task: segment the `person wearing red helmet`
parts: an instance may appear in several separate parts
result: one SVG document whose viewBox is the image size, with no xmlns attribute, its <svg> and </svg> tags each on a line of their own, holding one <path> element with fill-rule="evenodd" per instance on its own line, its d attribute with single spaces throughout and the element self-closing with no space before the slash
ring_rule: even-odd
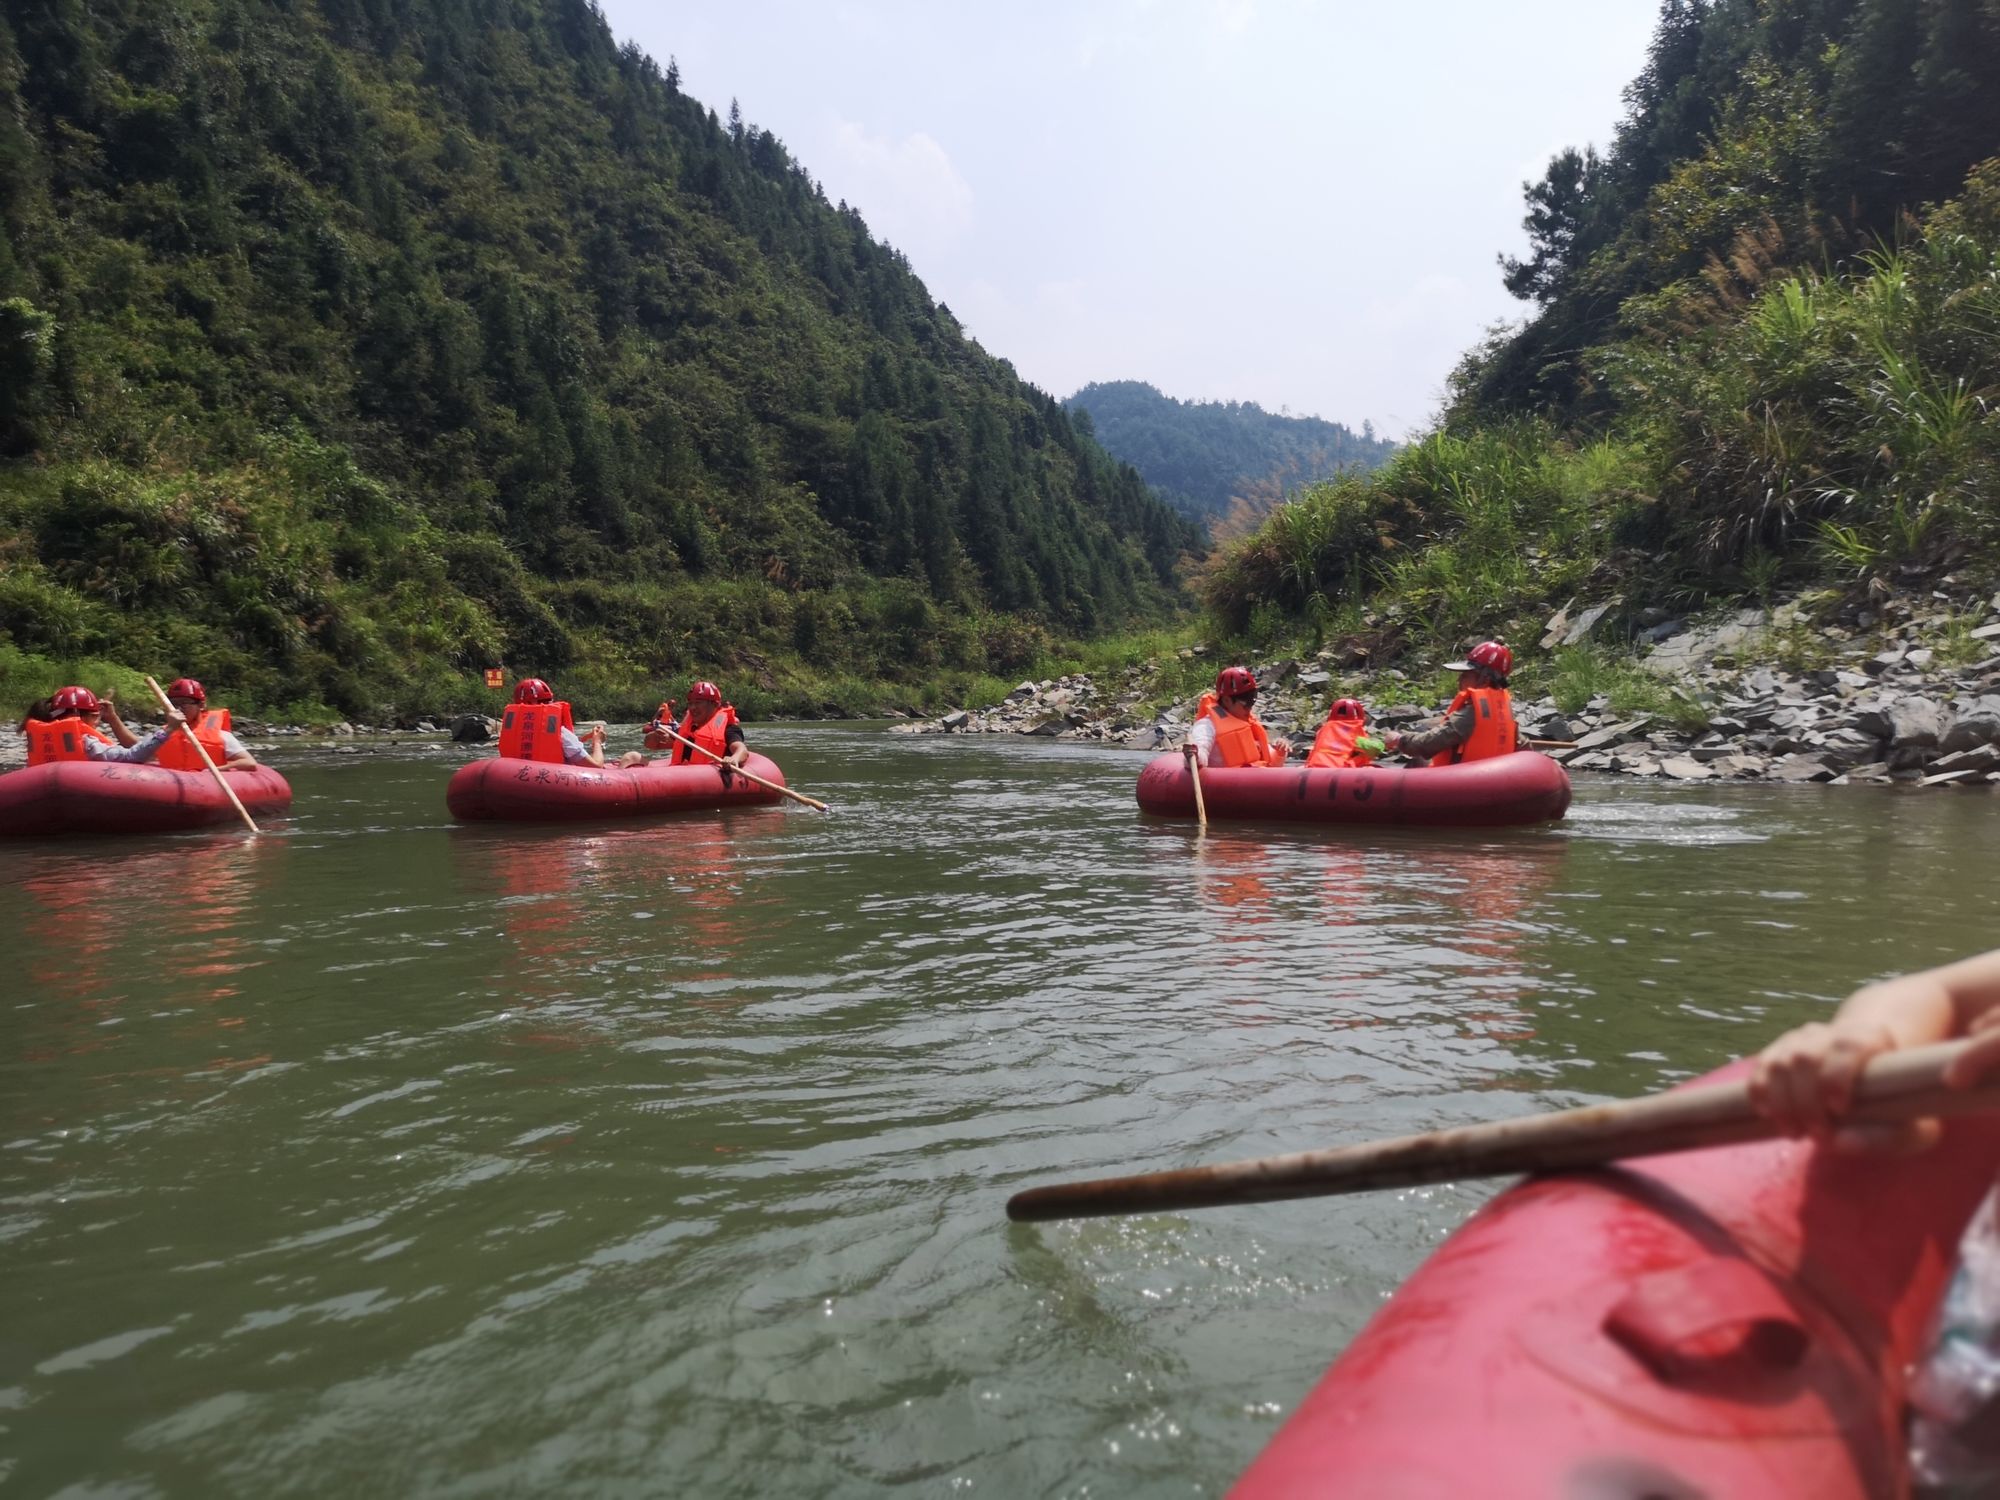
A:
<svg viewBox="0 0 2000 1500">
<path fill-rule="evenodd" d="M 729 768 L 739 768 L 748 757 L 747 743 L 733 706 L 724 703 L 719 688 L 713 682 L 702 680 L 692 684 L 687 694 L 688 710 L 674 732 L 700 750 L 675 740 L 669 757 L 673 763 L 708 762 L 711 755 Z"/>
<path fill-rule="evenodd" d="M 565 701 L 558 701 L 550 685 L 544 679 L 530 678 L 519 681 L 503 716 L 497 749 L 499 757 L 604 768 L 602 726 L 591 729 L 589 745 L 575 732 L 571 706 Z"/>
<path fill-rule="evenodd" d="M 1290 752 L 1290 743 L 1282 738 L 1272 739 L 1253 711 L 1259 688 L 1254 674 L 1239 665 L 1223 668 L 1216 680 L 1213 705 L 1202 711 L 1190 730 L 1182 752 L 1203 767 L 1215 765 L 1225 768 L 1282 766 Z"/>
<path fill-rule="evenodd" d="M 178 710 L 169 709 L 167 724 L 142 740 L 134 738 L 111 709 L 112 723 L 122 743 L 113 743 L 97 725 L 106 706 L 93 692 L 81 686 L 67 686 L 34 708 L 22 726 L 28 745 L 28 766 L 66 760 L 132 763 L 150 762 L 186 719 Z"/>
<path fill-rule="evenodd" d="M 1519 735 L 1508 686 L 1513 663 L 1512 652 L 1501 642 L 1492 639 L 1475 646 L 1463 660 L 1446 663 L 1446 669 L 1459 672 L 1458 691 L 1437 727 L 1410 734 L 1390 734 L 1384 738 L 1388 748 L 1415 759 L 1427 759 L 1432 766 L 1458 764 L 1512 753 L 1519 748 Z"/>
<path fill-rule="evenodd" d="M 1362 701 L 1352 698 L 1339 698 L 1330 704 L 1326 721 L 1319 730 L 1305 763 L 1308 768 L 1360 768 L 1372 765 L 1381 746 L 1379 741 L 1367 738 L 1366 709 Z"/>
<path fill-rule="evenodd" d="M 165 692 L 172 706 L 182 714 L 215 768 L 225 771 L 255 771 L 260 765 L 232 732 L 230 710 L 209 708 L 204 686 L 195 679 L 182 676 L 169 685 Z M 206 768 L 187 736 L 175 734 L 161 748 L 157 760 L 165 768 L 191 773 L 205 773 Z"/>
<path fill-rule="evenodd" d="M 113 693 L 109 690 L 98 701 L 99 709 L 120 746 L 130 748 L 137 743 L 137 739 L 118 714 Z M 37 722 L 46 723 L 57 721 L 61 715 L 55 704 L 55 694 L 32 704 L 16 727 L 17 733 L 27 735 L 30 725 Z M 77 694 L 88 693 L 86 689 L 76 689 Z"/>
</svg>

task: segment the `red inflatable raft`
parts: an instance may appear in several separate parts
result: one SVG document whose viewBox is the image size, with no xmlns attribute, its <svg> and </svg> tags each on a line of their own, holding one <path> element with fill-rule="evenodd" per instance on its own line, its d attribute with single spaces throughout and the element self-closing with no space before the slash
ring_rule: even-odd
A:
<svg viewBox="0 0 2000 1500">
<path fill-rule="evenodd" d="M 1468 827 L 1522 825 L 1560 820 L 1572 799 L 1569 778 L 1561 765 L 1537 752 L 1522 752 L 1446 767 L 1336 769 L 1276 768 L 1204 768 L 1201 779 L 1206 812 L 1211 819 Z M 1197 815 L 1192 777 L 1181 753 L 1167 753 L 1151 759 L 1138 778 L 1137 799 L 1142 811 L 1162 817 L 1192 818 Z"/>
<path fill-rule="evenodd" d="M 174 831 L 239 821 L 235 810 L 209 772 L 187 773 L 144 764 L 61 761 L 0 774 L 0 835 L 39 835 L 78 832 L 105 834 L 141 834 Z M 290 786 L 277 771 L 264 766 L 255 771 L 226 773 L 229 783 L 253 818 L 285 811 L 293 800 Z"/>
<path fill-rule="evenodd" d="M 735 775 L 725 788 L 719 770 L 711 764 L 668 765 L 661 762 L 628 770 L 560 765 L 510 758 L 491 758 L 470 762 L 453 774 L 445 796 L 452 815 L 461 821 L 573 821 L 610 819 L 725 807 L 770 805 L 782 800 L 780 793 Z M 752 752 L 746 762 L 746 769 L 767 781 L 784 786 L 783 772 L 770 760 Z"/>
<path fill-rule="evenodd" d="M 1745 1497 L 1876 1500 L 1909 1493 L 1901 1415 L 1906 1373 L 1951 1268 L 1959 1235 L 2000 1168 L 2000 1118 L 1956 1121 L 1939 1149 L 1906 1159 L 1840 1156 L 1789 1142 L 1684 1153 L 1599 1172 L 1533 1179 L 1500 1195 L 1441 1246 L 1366 1327 L 1231 1492 L 1237 1497 L 1367 1497 L 1371 1500 L 1457 1500 L 1466 1496 L 1574 1497 L 1578 1500 L 1721 1500 Z"/>
</svg>

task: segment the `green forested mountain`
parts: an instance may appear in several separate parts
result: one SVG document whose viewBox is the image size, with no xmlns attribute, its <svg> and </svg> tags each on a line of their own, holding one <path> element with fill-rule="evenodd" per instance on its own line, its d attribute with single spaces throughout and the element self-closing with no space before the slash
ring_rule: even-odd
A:
<svg viewBox="0 0 2000 1500">
<path fill-rule="evenodd" d="M 1289 492 L 1344 471 L 1375 468 L 1394 451 L 1395 444 L 1376 438 L 1370 423 L 1358 435 L 1340 423 L 1269 413 L 1254 403 L 1186 402 L 1165 396 L 1150 384 L 1134 381 L 1091 383 L 1064 401 L 1071 413 L 1087 413 L 1091 431 L 1110 453 L 1133 466 L 1169 500 L 1189 515 L 1210 520 L 1221 534 L 1243 531 L 1280 503 Z"/>
<path fill-rule="evenodd" d="M 1769 598 L 1778 586 L 1880 590 L 1962 568 L 1969 579 L 2000 574 L 2000 5 L 1991 0 L 1665 0 L 1645 68 L 1627 91 L 1628 113 L 1606 155 L 1566 150 L 1528 191 L 1530 255 L 1501 264 L 1507 285 L 1536 305 L 1531 320 L 1472 351 L 1451 378 L 1452 401 L 1435 428 L 1369 477 L 1316 487 L 1218 560 L 1205 579 L 1207 597 L 1228 624 L 1351 623 L 1367 611 L 1448 638 L 1497 629 L 1530 640 L 1553 608 L 1575 598 L 1685 610 L 1719 598 Z"/>
<path fill-rule="evenodd" d="M 980 349 L 851 207 L 833 204 L 769 132 L 706 108 L 637 49 L 619 47 L 589 0 L 9 0 L 0 41 L 0 651 L 66 660 L 88 656 L 212 677 L 268 703 L 443 706 L 474 668 L 501 661 L 635 702 L 670 674 L 735 672 L 767 705 L 810 697 L 816 680 L 1010 668 L 1049 631 L 1087 633 L 1173 603 L 1178 563 L 1200 534 L 1073 425 L 1060 405 Z"/>
<path fill-rule="evenodd" d="M 1773 267 L 1837 265 L 1906 234 L 1910 214 L 1957 195 L 1971 166 L 2000 152 L 2000 5 L 1991 0 L 1664 0 L 1645 66 L 1624 92 L 1627 112 L 1606 154 L 1570 148 L 1556 155 L 1541 180 L 1527 185 L 1529 254 L 1501 260 L 1507 288 L 1537 309 L 1527 327 L 1471 360 L 1458 381 L 1462 407 L 1476 413 L 1543 409 L 1586 416 L 1606 412 L 1617 399 L 1595 350 L 1630 332 L 1629 300 L 1702 277 L 1724 298 L 1753 292 Z"/>
</svg>

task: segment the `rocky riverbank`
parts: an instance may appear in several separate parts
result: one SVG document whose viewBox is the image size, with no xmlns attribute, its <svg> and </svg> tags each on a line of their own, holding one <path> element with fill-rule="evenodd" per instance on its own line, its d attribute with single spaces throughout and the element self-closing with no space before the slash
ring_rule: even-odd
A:
<svg viewBox="0 0 2000 1500">
<path fill-rule="evenodd" d="M 1702 622 L 1661 619 L 1635 625 L 1635 663 L 1657 681 L 1672 711 L 1619 709 L 1619 693 L 1595 693 L 1565 713 L 1552 695 L 1516 698 L 1524 735 L 1552 743 L 1547 752 L 1574 769 L 1688 781 L 1909 782 L 1928 786 L 2000 784 L 2000 593 L 1983 600 L 1939 593 L 1854 603 L 1819 621 L 1796 601 L 1771 610 L 1739 610 Z M 1179 744 L 1196 706 L 1192 697 L 1160 707 L 1148 706 L 1149 667 L 1132 667 L 1116 682 L 1077 677 L 1022 682 L 999 705 L 950 712 L 937 720 L 896 726 L 903 733 L 1011 733 L 1150 749 Z M 1334 696 L 1361 696 L 1377 725 L 1402 729 L 1437 712 L 1413 701 L 1407 673 L 1366 666 L 1367 656 L 1348 644 L 1310 658 L 1259 663 L 1260 718 L 1304 748 Z M 1549 620 L 1543 646 L 1582 645 L 1610 610 L 1594 606 Z"/>
</svg>

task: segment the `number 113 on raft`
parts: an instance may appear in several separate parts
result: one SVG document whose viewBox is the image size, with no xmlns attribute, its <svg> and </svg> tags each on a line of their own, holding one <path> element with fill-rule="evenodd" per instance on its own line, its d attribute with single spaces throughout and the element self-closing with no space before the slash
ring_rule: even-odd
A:
<svg viewBox="0 0 2000 1500">
<path fill-rule="evenodd" d="M 1455 765 L 1405 768 L 1374 766 L 1358 768 L 1206 767 L 1199 773 L 1208 818 L 1215 820 L 1446 827 L 1526 826 L 1561 820 L 1571 801 L 1571 785 L 1563 767 L 1548 757 L 1528 750 Z M 1157 755 L 1141 772 L 1136 790 L 1138 806 L 1153 816 L 1193 819 L 1198 815 L 1193 779 L 1182 753 Z"/>
</svg>

